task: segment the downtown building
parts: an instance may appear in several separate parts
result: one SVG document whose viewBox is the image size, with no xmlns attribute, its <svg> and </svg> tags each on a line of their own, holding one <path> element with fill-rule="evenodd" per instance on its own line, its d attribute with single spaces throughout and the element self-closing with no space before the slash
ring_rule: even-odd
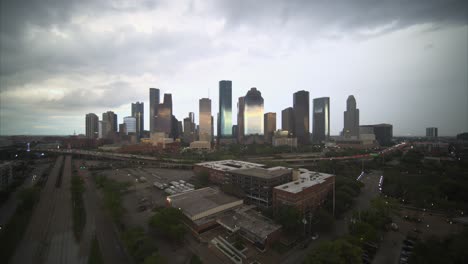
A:
<svg viewBox="0 0 468 264">
<path fill-rule="evenodd" d="M 294 133 L 294 128 L 295 124 L 294 117 L 294 109 L 291 107 L 287 107 L 289 108 L 283 109 L 281 115 L 282 113 L 282 130 L 288 132 L 288 135 L 293 135 Z"/>
<path fill-rule="evenodd" d="M 342 134 L 344 138 L 349 139 L 355 139 L 355 140 L 359 139 L 359 110 L 356 105 L 356 101 L 353 95 L 350 95 L 347 100 L 347 105 L 346 110 L 344 113 L 344 126 Z"/>
<path fill-rule="evenodd" d="M 144 106 L 143 102 L 135 102 L 137 103 L 132 103 L 131 108 L 131 116 L 135 118 L 136 120 L 136 132 L 137 138 L 141 138 L 143 136 L 144 126 Z"/>
<path fill-rule="evenodd" d="M 158 107 L 160 103 L 160 90 L 156 88 L 150 88 L 149 91 L 149 119 L 150 127 L 149 129 L 150 133 L 156 131 L 156 117 L 158 113 Z"/>
<path fill-rule="evenodd" d="M 372 129 L 375 136 L 375 140 L 379 143 L 380 146 L 388 146 L 392 145 L 393 131 L 393 126 L 390 124 L 386 124 L 382 123 L 384 124 L 365 125 L 361 125 L 360 127 L 361 131 L 363 129 Z"/>
<path fill-rule="evenodd" d="M 158 104 L 157 107 L 157 112 L 155 120 L 155 131 L 153 132 L 157 132 L 164 133 L 166 137 L 172 137 L 173 127 L 172 103 L 172 95 L 170 94 L 164 94 L 164 98 L 163 102 Z"/>
<path fill-rule="evenodd" d="M 232 133 L 232 81 L 227 80 L 223 80 L 219 82 L 219 107 L 217 129 L 217 135 L 218 143 L 222 143 L 224 138 L 229 140 L 224 140 L 224 142 L 231 142 L 233 134 Z"/>
<path fill-rule="evenodd" d="M 243 125 L 244 135 L 243 143 L 246 144 L 259 143 L 263 143 L 264 127 L 264 100 L 260 92 L 254 87 L 249 90 L 244 98 Z"/>
<path fill-rule="evenodd" d="M 265 142 L 272 144 L 272 139 L 276 130 L 276 113 L 270 112 L 264 114 L 264 126 Z"/>
<path fill-rule="evenodd" d="M 433 138 L 437 138 L 438 136 L 438 128 L 436 127 L 430 127 L 426 128 L 426 137 Z"/>
<path fill-rule="evenodd" d="M 110 139 L 114 139 L 116 135 L 117 131 L 118 124 L 117 121 L 117 115 L 112 111 L 108 111 L 102 114 L 102 137 L 105 138 Z"/>
<path fill-rule="evenodd" d="M 310 125 L 309 121 L 310 119 L 310 115 L 309 92 L 303 90 L 297 92 L 293 94 L 293 99 L 294 121 L 294 132 L 293 136 L 298 137 L 298 144 L 308 144 L 310 140 L 309 141 L 310 133 Z"/>
<path fill-rule="evenodd" d="M 238 111 L 237 116 L 237 124 L 238 122 L 236 129 L 237 127 L 237 143 L 242 144 L 244 139 L 244 120 L 245 100 L 245 96 L 244 98 L 243 96 L 238 98 L 238 102 L 237 107 Z"/>
<path fill-rule="evenodd" d="M 212 123 L 211 106 L 211 100 L 207 98 L 203 98 L 199 100 L 199 141 L 203 141 L 210 142 L 212 141 L 212 133 L 213 127 Z"/>
<path fill-rule="evenodd" d="M 90 114 L 86 114 L 85 123 L 86 121 L 86 137 L 89 138 L 93 139 L 98 138 L 99 128 L 99 119 L 97 115 L 93 113 L 88 113 Z"/>
<path fill-rule="evenodd" d="M 196 141 L 196 136 L 197 138 L 196 132 L 195 115 L 193 112 L 190 112 L 188 117 L 183 119 L 183 141 L 186 143 L 190 143 Z"/>
<path fill-rule="evenodd" d="M 321 143 L 328 140 L 330 136 L 330 97 L 323 97 L 321 98 L 317 98 L 313 99 L 313 130 L 312 137 L 314 143 Z"/>
</svg>

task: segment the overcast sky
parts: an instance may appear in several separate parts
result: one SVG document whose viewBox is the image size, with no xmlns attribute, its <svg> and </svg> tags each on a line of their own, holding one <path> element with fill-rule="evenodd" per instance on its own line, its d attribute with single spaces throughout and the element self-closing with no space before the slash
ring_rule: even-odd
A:
<svg viewBox="0 0 468 264">
<path fill-rule="evenodd" d="M 196 1 L 129 1 L 2 0 L 0 19 L 0 134 L 60 134 L 85 133 L 85 113 L 94 112 L 102 119 L 102 112 L 112 110 L 118 114 L 119 123 L 131 113 L 131 102 L 141 101 L 145 102 L 145 129 L 149 129 L 148 114 L 149 87 L 158 87 L 164 93 L 172 93 L 174 114 L 180 121 L 191 111 L 195 112 L 198 124 L 198 99 L 210 96 L 214 117 L 218 108 L 218 81 L 233 80 L 233 109 L 236 113 L 237 97 L 245 95 L 249 88 L 257 87 L 265 99 L 265 112 L 276 112 L 280 129 L 281 110 L 292 105 L 292 94 L 299 90 L 309 90 L 311 99 L 326 96 L 331 99 L 331 133 L 337 135 L 342 128 L 346 99 L 351 93 L 355 96 L 361 117 L 360 124 L 393 123 L 394 135 L 424 135 L 426 126 L 439 127 L 439 135 L 455 135 L 468 129 L 468 0 L 417 0 L 309 1 L 305 0 L 233 1 L 204 0 Z"/>
</svg>

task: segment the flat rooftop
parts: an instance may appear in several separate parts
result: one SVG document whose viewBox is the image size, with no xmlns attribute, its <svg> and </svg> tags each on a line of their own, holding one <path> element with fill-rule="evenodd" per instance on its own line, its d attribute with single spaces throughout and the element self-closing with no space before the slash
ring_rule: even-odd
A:
<svg viewBox="0 0 468 264">
<path fill-rule="evenodd" d="M 187 216 L 193 220 L 198 216 L 212 209 L 213 213 L 223 211 L 223 210 L 230 207 L 229 205 L 234 203 L 238 203 L 242 204 L 244 200 L 225 194 L 218 189 L 210 187 L 200 189 L 191 191 L 172 195 L 167 197 L 167 201 L 175 208 L 180 208 Z"/>
<path fill-rule="evenodd" d="M 269 179 L 282 176 L 286 174 L 288 174 L 292 172 L 292 170 L 284 167 L 275 167 L 266 169 L 264 168 L 254 167 L 256 168 L 251 168 L 232 170 L 231 172 L 239 175 L 250 176 L 260 178 Z"/>
<path fill-rule="evenodd" d="M 233 211 L 228 214 L 218 219 L 217 222 L 226 228 L 233 232 L 241 229 L 246 232 L 253 234 L 261 240 L 264 240 L 267 236 L 281 228 L 281 226 L 274 223 L 272 220 L 265 217 L 259 212 L 253 210 L 254 206 L 243 206 Z"/>
<path fill-rule="evenodd" d="M 264 165 L 262 164 L 253 163 L 244 161 L 232 160 L 222 160 L 220 161 L 216 161 L 199 163 L 195 165 L 222 171 L 229 171 L 238 169 L 242 169 L 260 167 L 264 167 Z"/>
<path fill-rule="evenodd" d="M 334 177 L 334 175 L 330 174 L 311 171 L 302 168 L 298 170 L 300 174 L 299 179 L 291 182 L 274 187 L 274 189 L 279 189 L 279 190 L 291 193 L 298 193 L 305 189 L 321 183 L 325 182 L 325 180 L 331 177 Z"/>
</svg>

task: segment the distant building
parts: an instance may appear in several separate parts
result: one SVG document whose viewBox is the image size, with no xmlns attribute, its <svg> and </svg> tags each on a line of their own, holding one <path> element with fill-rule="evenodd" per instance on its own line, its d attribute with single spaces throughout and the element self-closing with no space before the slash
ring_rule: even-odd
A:
<svg viewBox="0 0 468 264">
<path fill-rule="evenodd" d="M 347 109 L 344 113 L 344 124 L 343 135 L 345 138 L 358 139 L 359 137 L 359 109 L 356 108 L 356 101 L 353 95 L 350 95 L 347 100 Z"/>
<path fill-rule="evenodd" d="M 360 128 L 364 128 L 366 127 L 368 128 L 372 127 L 377 141 L 381 146 L 388 146 L 392 144 L 393 132 L 393 126 L 390 124 L 377 124 L 373 125 L 364 125 L 360 126 Z"/>
<path fill-rule="evenodd" d="M 211 105 L 211 100 L 207 98 L 203 98 L 199 100 L 199 140 L 202 141 L 206 141 L 211 142 L 212 140 L 212 126 Z"/>
<path fill-rule="evenodd" d="M 228 211 L 239 207 L 243 205 L 243 201 L 233 196 L 228 195 L 215 188 L 207 187 L 204 188 L 168 196 L 167 201 L 168 206 L 179 209 L 185 215 L 187 224 L 193 233 L 199 234 L 218 225 L 217 220 L 222 214 Z"/>
<path fill-rule="evenodd" d="M 156 130 L 156 118 L 158 114 L 158 107 L 160 103 L 160 90 L 156 88 L 150 88 L 149 92 L 149 119 L 150 125 L 149 132 L 155 132 Z"/>
<path fill-rule="evenodd" d="M 136 135 L 137 129 L 137 122 L 136 118 L 131 116 L 128 116 L 123 118 L 126 129 L 127 134 L 131 133 L 135 133 Z"/>
<path fill-rule="evenodd" d="M 298 144 L 309 144 L 310 129 L 310 125 L 309 121 L 310 119 L 309 92 L 303 90 L 297 92 L 293 94 L 294 123 L 294 136 L 298 138 Z"/>
<path fill-rule="evenodd" d="M 232 81 L 223 80 L 219 82 L 219 112 L 218 129 L 217 134 L 218 138 L 232 138 Z"/>
<path fill-rule="evenodd" d="M 313 132 L 312 134 L 314 143 L 320 143 L 329 139 L 330 135 L 330 97 L 323 97 L 321 98 L 315 98 L 313 101 Z"/>
<path fill-rule="evenodd" d="M 289 135 L 293 135 L 294 133 L 294 128 L 295 124 L 294 117 L 294 109 L 291 107 L 289 107 L 283 110 L 282 111 L 282 130 L 287 131 L 288 131 Z"/>
<path fill-rule="evenodd" d="M 283 146 L 287 146 L 296 148 L 297 146 L 297 138 L 289 135 L 289 132 L 285 130 L 279 130 L 277 131 L 276 131 L 272 139 L 272 145 L 275 147 Z"/>
<path fill-rule="evenodd" d="M 170 94 L 164 94 L 164 101 L 157 106 L 157 111 L 158 111 L 156 116 L 155 131 L 157 132 L 161 132 L 166 133 L 167 137 L 171 137 L 172 135 L 173 128 L 172 123 L 173 119 L 172 108 L 172 95 Z"/>
<path fill-rule="evenodd" d="M 249 90 L 244 98 L 244 130 L 244 136 L 251 135 L 264 135 L 264 130 L 263 132 L 264 126 L 263 118 L 264 111 L 263 106 L 264 108 L 264 100 L 260 92 L 254 87 Z"/>
<path fill-rule="evenodd" d="M 184 118 L 183 123 L 184 130 L 183 131 L 183 141 L 187 143 L 190 143 L 196 140 L 196 126 L 194 122 L 194 113 L 190 112 L 189 115 L 189 116 L 190 117 Z"/>
<path fill-rule="evenodd" d="M 429 127 L 427 128 L 426 129 L 426 137 L 437 138 L 438 136 L 438 128 L 436 127 Z"/>
<path fill-rule="evenodd" d="M 144 103 L 142 102 L 135 102 L 137 103 L 132 103 L 132 118 L 133 116 L 136 120 L 136 133 L 138 138 L 141 138 L 144 130 Z"/>
<path fill-rule="evenodd" d="M 103 126 L 103 136 L 104 138 L 108 138 L 113 139 L 117 131 L 117 116 L 113 111 L 109 111 L 107 112 L 102 114 L 102 121 L 107 123 L 106 124 L 105 127 Z"/>
<path fill-rule="evenodd" d="M 194 141 L 192 142 L 191 142 L 189 147 L 190 149 L 205 150 L 210 150 L 211 148 L 211 142 L 207 141 Z"/>
<path fill-rule="evenodd" d="M 119 125 L 119 135 L 121 136 L 126 135 L 128 134 L 126 126 L 126 124 L 124 123 L 120 124 Z"/>
<path fill-rule="evenodd" d="M 97 115 L 93 113 L 90 113 L 86 115 L 86 137 L 91 138 L 98 138 L 99 126 L 98 127 L 99 122 L 99 119 Z"/>
<path fill-rule="evenodd" d="M 244 97 L 239 97 L 238 100 L 237 109 L 238 107 L 237 122 L 238 122 L 237 129 L 237 140 L 239 144 L 242 144 L 243 143 L 244 133 L 245 133 L 244 128 L 244 118 L 245 102 Z"/>
<path fill-rule="evenodd" d="M 293 181 L 277 186 L 273 188 L 273 206 L 276 210 L 282 206 L 292 206 L 298 209 L 303 214 L 315 211 L 322 206 L 326 200 L 328 193 L 332 192 L 335 181 L 335 176 L 330 174 L 310 171 L 306 169 L 299 169 L 293 173 Z"/>
<path fill-rule="evenodd" d="M 174 142 L 173 138 L 168 138 L 166 133 L 162 132 L 152 132 L 150 136 L 150 141 L 153 146 L 163 147 L 162 148 L 164 149 L 168 143 L 169 144 L 170 144 Z"/>
<path fill-rule="evenodd" d="M 272 138 L 276 129 L 276 113 L 269 112 L 264 114 L 264 126 L 265 142 L 269 143 L 270 145 L 272 142 Z"/>
<path fill-rule="evenodd" d="M 244 168 L 263 167 L 265 165 L 261 164 L 235 160 L 222 160 L 220 161 L 216 161 L 199 163 L 194 165 L 193 170 L 196 175 L 202 172 L 208 172 L 210 182 L 217 184 L 224 184 L 228 182 L 227 172 L 233 170 Z"/>
<path fill-rule="evenodd" d="M 232 132 L 233 138 L 235 142 L 238 142 L 238 125 L 233 125 L 232 128 Z"/>
<path fill-rule="evenodd" d="M 107 122 L 103 121 L 98 121 L 98 137 L 99 139 L 103 139 L 107 130 Z"/>
</svg>

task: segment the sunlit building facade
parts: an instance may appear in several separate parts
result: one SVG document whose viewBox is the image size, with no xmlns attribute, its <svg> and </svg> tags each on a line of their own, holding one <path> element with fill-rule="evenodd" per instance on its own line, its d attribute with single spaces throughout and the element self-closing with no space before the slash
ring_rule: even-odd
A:
<svg viewBox="0 0 468 264">
<path fill-rule="evenodd" d="M 212 125 L 211 104 L 211 100 L 207 98 L 203 98 L 199 100 L 199 137 L 200 142 L 201 141 L 206 141 L 211 142 L 212 136 Z"/>
<path fill-rule="evenodd" d="M 244 136 L 251 135 L 264 135 L 264 100 L 262 96 L 260 91 L 253 87 L 247 93 L 244 99 Z"/>
<path fill-rule="evenodd" d="M 272 144 L 272 138 L 276 129 L 276 113 L 270 112 L 264 114 L 264 128 L 265 142 Z"/>
<path fill-rule="evenodd" d="M 171 137 L 173 128 L 172 123 L 173 118 L 172 117 L 172 95 L 170 94 L 164 94 L 164 99 L 163 103 L 160 103 L 157 108 L 156 123 L 156 132 L 161 132 L 165 133 L 167 137 Z"/>
<path fill-rule="evenodd" d="M 232 81 L 223 80 L 219 82 L 219 108 L 218 131 L 218 138 L 232 138 Z"/>
<path fill-rule="evenodd" d="M 313 101 L 313 139 L 314 143 L 319 143 L 323 141 L 328 140 L 330 136 L 330 97 L 323 97 L 321 98 L 315 98 Z"/>
</svg>

